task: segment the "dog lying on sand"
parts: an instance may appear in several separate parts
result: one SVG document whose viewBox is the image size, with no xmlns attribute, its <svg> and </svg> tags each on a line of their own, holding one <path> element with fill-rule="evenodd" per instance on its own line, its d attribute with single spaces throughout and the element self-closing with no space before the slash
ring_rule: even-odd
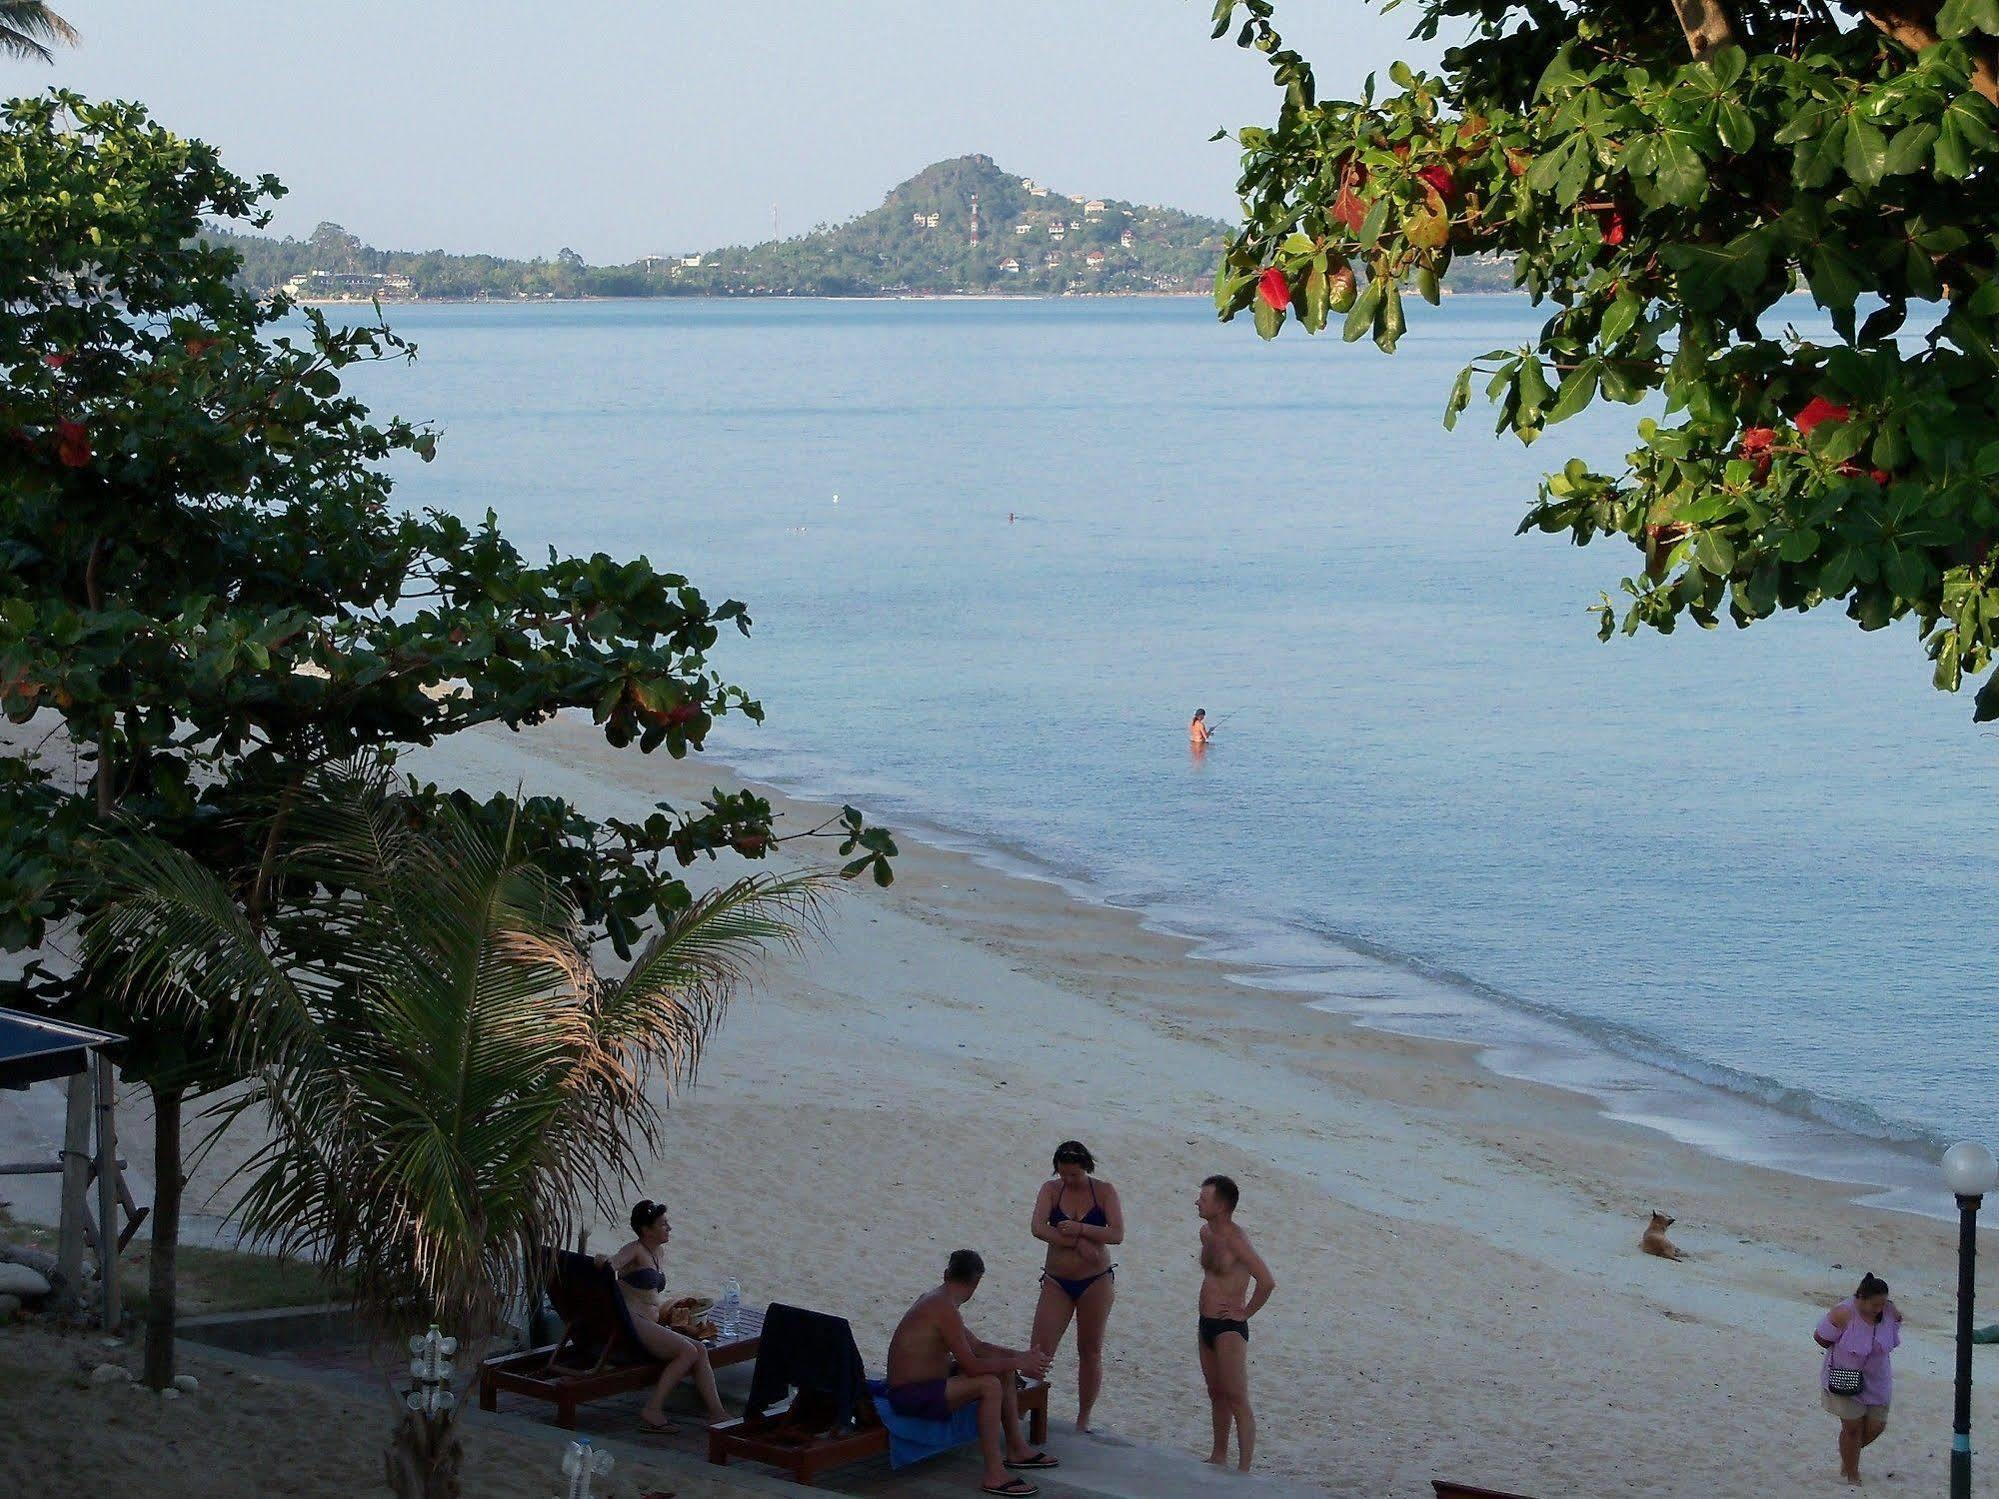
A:
<svg viewBox="0 0 1999 1499">
<path fill-rule="evenodd" d="M 1640 1240 L 1641 1250 L 1647 1254 L 1676 1261 L 1686 1258 L 1684 1252 L 1674 1245 L 1666 1235 L 1666 1231 L 1677 1220 L 1655 1209 L 1651 1215 L 1650 1221 Z"/>
</svg>

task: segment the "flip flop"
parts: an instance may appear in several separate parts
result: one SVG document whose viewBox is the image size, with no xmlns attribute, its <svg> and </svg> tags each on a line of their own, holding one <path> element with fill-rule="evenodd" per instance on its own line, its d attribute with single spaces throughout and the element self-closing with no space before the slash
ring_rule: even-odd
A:
<svg viewBox="0 0 1999 1499">
<path fill-rule="evenodd" d="M 654 1421 L 641 1412 L 638 1417 L 638 1422 L 643 1429 L 658 1433 L 670 1434 L 678 1430 L 677 1424 L 669 1420 Z"/>
<path fill-rule="evenodd" d="M 999 1486 L 985 1485 L 981 1490 L 986 1494 L 1000 1496 L 1004 1499 L 1026 1499 L 1041 1492 L 1036 1486 L 1023 1480 L 1015 1479 Z"/>
<path fill-rule="evenodd" d="M 1052 1469 L 1060 1466 L 1059 1459 L 1044 1451 L 1035 1453 L 1026 1459 L 1004 1461 L 1003 1466 L 1010 1470 Z"/>
</svg>

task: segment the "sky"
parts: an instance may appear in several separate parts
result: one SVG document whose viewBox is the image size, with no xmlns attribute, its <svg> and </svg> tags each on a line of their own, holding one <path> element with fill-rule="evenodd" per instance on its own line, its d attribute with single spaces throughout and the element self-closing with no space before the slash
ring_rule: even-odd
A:
<svg viewBox="0 0 1999 1499">
<path fill-rule="evenodd" d="M 350 0 L 336 7 L 254 0 L 54 0 L 82 38 L 51 67 L 0 60 L 7 95 L 58 84 L 94 97 L 139 98 L 171 129 L 212 142 L 241 175 L 275 174 L 289 187 L 271 231 L 302 236 L 331 219 L 378 247 L 552 256 L 566 245 L 596 264 L 770 238 L 773 208 L 786 236 L 871 209 L 895 185 L 933 161 L 976 151 L 1054 188 L 1233 216 L 1236 148 L 1207 139 L 1217 127 L 1270 122 L 1279 100 L 1262 57 L 1210 39 L 1209 0 L 719 0 L 570 0 L 562 6 L 513 0 Z M 1286 0 L 1275 21 L 1318 69 L 1322 95 L 1357 88 L 1366 71 L 1438 50 L 1405 42 L 1414 6 L 1382 16 L 1368 0 Z"/>
</svg>

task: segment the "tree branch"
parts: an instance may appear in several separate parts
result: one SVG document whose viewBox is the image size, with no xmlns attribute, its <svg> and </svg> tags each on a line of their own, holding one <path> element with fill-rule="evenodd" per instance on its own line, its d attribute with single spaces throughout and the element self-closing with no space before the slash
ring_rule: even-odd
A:
<svg viewBox="0 0 1999 1499">
<path fill-rule="evenodd" d="M 1735 40 L 1734 25 L 1718 0 L 1671 0 L 1695 61 L 1704 61 L 1722 46 L 1730 44 Z"/>
<path fill-rule="evenodd" d="M 1886 0 L 1866 7 L 1863 13 L 1869 22 L 1884 34 L 1914 52 L 1920 52 L 1942 40 L 1933 25 L 1939 6 L 1926 0 Z M 1980 38 L 1969 43 L 1973 60 L 1972 83 L 1975 90 L 1990 102 L 1999 105 L 1999 71 L 1990 39 Z"/>
</svg>

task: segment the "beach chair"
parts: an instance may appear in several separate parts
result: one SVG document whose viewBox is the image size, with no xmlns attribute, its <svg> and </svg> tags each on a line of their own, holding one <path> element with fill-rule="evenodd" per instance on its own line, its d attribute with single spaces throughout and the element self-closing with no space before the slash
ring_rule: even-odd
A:
<svg viewBox="0 0 1999 1499">
<path fill-rule="evenodd" d="M 757 1410 L 758 1392 L 767 1392 L 779 1382 L 761 1364 L 752 1381 L 751 1408 L 740 1418 L 708 1428 L 708 1461 L 725 1466 L 732 1458 L 756 1462 L 779 1469 L 799 1484 L 811 1486 L 822 1473 L 889 1454 L 891 1438 L 866 1387 L 852 1391 L 845 1367 L 828 1367 L 824 1380 L 799 1385 L 789 1398 Z M 847 1322 L 775 1304 L 768 1309 L 769 1347 L 775 1355 L 787 1327 L 810 1320 L 828 1345 L 844 1339 L 845 1348 L 832 1351 L 828 1365 L 862 1367 Z M 1048 1386 L 1043 1381 L 1021 1380 L 1019 1407 L 1028 1421 L 1029 1439 L 1038 1446 L 1046 1442 Z"/>
<path fill-rule="evenodd" d="M 1443 1480 L 1433 1480 L 1432 1484 L 1436 1499 L 1527 1499 L 1527 1497 Z"/>
<path fill-rule="evenodd" d="M 658 1379 L 663 1366 L 640 1345 L 627 1303 L 610 1268 L 583 1254 L 547 1249 L 545 1288 L 563 1327 L 556 1343 L 490 1359 L 481 1364 L 478 1399 L 482 1410 L 496 1410 L 499 1392 L 505 1391 L 554 1403 L 558 1426 L 574 1429 L 578 1405 L 648 1387 Z M 720 1369 L 756 1357 L 763 1313 L 747 1306 L 735 1335 L 708 1343 L 710 1364 Z"/>
</svg>

